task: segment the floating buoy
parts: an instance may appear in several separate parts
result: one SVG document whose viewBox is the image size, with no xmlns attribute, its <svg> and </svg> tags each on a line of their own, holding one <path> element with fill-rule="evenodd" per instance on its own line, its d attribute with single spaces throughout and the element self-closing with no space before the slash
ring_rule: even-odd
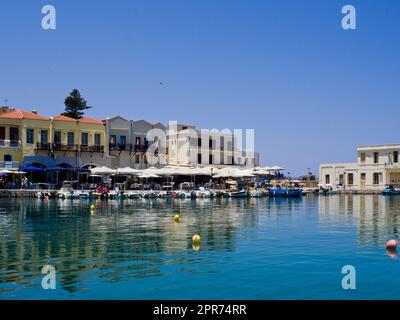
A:
<svg viewBox="0 0 400 320">
<path fill-rule="evenodd" d="M 180 216 L 178 213 L 174 215 L 173 220 L 175 223 L 179 223 L 180 221 Z"/>
<path fill-rule="evenodd" d="M 193 242 L 192 247 L 194 251 L 199 251 L 200 249 L 200 244 L 198 243 L 194 243 Z"/>
<path fill-rule="evenodd" d="M 93 204 L 90 205 L 90 210 L 94 210 L 95 209 L 95 205 Z"/>
<path fill-rule="evenodd" d="M 386 247 L 388 249 L 396 249 L 398 244 L 398 241 L 393 239 L 392 239 L 388 241 L 387 240 Z"/>
<path fill-rule="evenodd" d="M 198 244 L 200 243 L 201 239 L 201 237 L 197 234 L 195 235 L 194 235 L 192 239 L 193 243 Z"/>
</svg>

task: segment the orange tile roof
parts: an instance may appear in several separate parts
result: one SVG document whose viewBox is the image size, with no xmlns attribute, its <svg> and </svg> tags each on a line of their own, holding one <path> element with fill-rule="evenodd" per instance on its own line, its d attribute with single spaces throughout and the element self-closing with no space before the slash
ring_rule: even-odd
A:
<svg viewBox="0 0 400 320">
<path fill-rule="evenodd" d="M 79 122 L 91 124 L 104 124 L 104 122 L 100 120 L 97 120 L 92 118 L 86 117 L 82 117 L 84 118 L 79 119 Z"/>
<path fill-rule="evenodd" d="M 43 120 L 49 120 L 49 118 L 47 117 L 41 116 L 37 114 L 32 112 L 28 112 L 20 109 L 15 109 L 15 110 L 1 114 L 0 113 L 0 118 L 7 119 L 24 119 Z"/>
<path fill-rule="evenodd" d="M 53 117 L 53 120 L 66 121 L 72 122 L 76 122 L 77 120 L 73 118 L 68 117 L 63 115 L 60 115 Z"/>
</svg>

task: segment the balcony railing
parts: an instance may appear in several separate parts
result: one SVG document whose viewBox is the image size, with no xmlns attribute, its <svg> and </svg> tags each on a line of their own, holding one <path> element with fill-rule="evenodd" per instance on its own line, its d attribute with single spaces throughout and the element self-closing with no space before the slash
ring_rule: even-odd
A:
<svg viewBox="0 0 400 320">
<path fill-rule="evenodd" d="M 96 152 L 103 153 L 104 151 L 104 146 L 98 145 L 80 145 L 80 151 L 83 152 Z"/>
<path fill-rule="evenodd" d="M 50 150 L 50 143 L 44 143 L 38 142 L 36 145 L 36 149 L 39 150 Z"/>
<path fill-rule="evenodd" d="M 133 151 L 136 152 L 146 152 L 149 147 L 148 145 L 134 145 L 133 147 Z"/>
<path fill-rule="evenodd" d="M 123 151 L 132 151 L 132 145 L 130 144 L 109 144 L 109 148 L 112 152 L 114 150 Z"/>
<path fill-rule="evenodd" d="M 79 149 L 77 144 L 67 144 L 53 143 L 51 146 L 52 150 L 55 151 L 78 151 L 78 149 Z"/>
<path fill-rule="evenodd" d="M 0 169 L 18 169 L 20 166 L 20 161 L 0 161 Z"/>
<path fill-rule="evenodd" d="M 21 146 L 21 141 L 19 140 L 10 140 L 0 139 L 0 147 L 13 148 L 20 148 Z"/>
</svg>

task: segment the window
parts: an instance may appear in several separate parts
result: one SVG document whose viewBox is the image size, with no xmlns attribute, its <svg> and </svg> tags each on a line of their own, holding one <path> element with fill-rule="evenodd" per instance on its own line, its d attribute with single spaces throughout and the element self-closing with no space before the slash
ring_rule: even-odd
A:
<svg viewBox="0 0 400 320">
<path fill-rule="evenodd" d="M 40 133 L 41 141 L 40 139 L 41 144 L 47 144 L 48 142 L 48 130 L 41 130 Z"/>
<path fill-rule="evenodd" d="M 136 137 L 135 140 L 135 145 L 140 145 L 140 137 Z"/>
<path fill-rule="evenodd" d="M 198 152 L 197 159 L 198 164 L 201 164 L 202 160 L 202 156 L 200 152 L 199 154 Z"/>
<path fill-rule="evenodd" d="M 29 144 L 34 144 L 34 129 L 27 128 L 26 131 L 26 143 Z"/>
<path fill-rule="evenodd" d="M 393 161 L 394 163 L 398 163 L 398 151 L 394 151 L 393 154 Z"/>
<path fill-rule="evenodd" d="M 97 132 L 94 136 L 94 145 L 96 146 L 100 146 L 101 144 L 101 135 L 98 133 Z"/>
<path fill-rule="evenodd" d="M 360 153 L 360 161 L 361 163 L 365 163 L 366 157 L 366 156 L 365 152 L 361 152 L 363 153 Z"/>
<path fill-rule="evenodd" d="M 325 175 L 325 184 L 330 184 L 330 175 L 326 174 L 328 175 Z"/>
<path fill-rule="evenodd" d="M 221 136 L 220 139 L 220 150 L 223 151 L 224 149 L 224 143 L 225 141 L 223 136 Z"/>
<path fill-rule="evenodd" d="M 379 173 L 373 173 L 373 183 L 374 185 L 378 185 L 379 183 Z"/>
<path fill-rule="evenodd" d="M 339 185 L 343 186 L 344 182 L 344 175 L 343 174 L 339 174 Z"/>
<path fill-rule="evenodd" d="M 348 185 L 353 185 L 354 181 L 354 178 L 353 173 L 349 173 L 348 176 Z"/>
<path fill-rule="evenodd" d="M 74 134 L 74 132 L 68 132 L 67 135 L 67 142 L 68 146 L 73 146 L 75 141 Z"/>
<path fill-rule="evenodd" d="M 116 135 L 110 135 L 110 145 L 111 147 L 115 147 L 116 145 Z"/>
<path fill-rule="evenodd" d="M 374 152 L 373 156 L 374 158 L 374 164 L 378 164 L 379 162 L 379 152 Z"/>
<path fill-rule="evenodd" d="M 54 131 L 54 137 L 53 142 L 56 144 L 61 144 L 61 131 Z"/>
<path fill-rule="evenodd" d="M 10 139 L 11 141 L 15 141 L 19 140 L 19 131 L 17 127 L 10 127 Z"/>
<path fill-rule="evenodd" d="M 0 129 L 0 140 L 5 140 L 5 127 L 1 126 Z"/>
<path fill-rule="evenodd" d="M 4 154 L 3 159 L 4 162 L 9 162 L 13 161 L 13 156 L 10 154 Z"/>
<path fill-rule="evenodd" d="M 210 154 L 209 157 L 209 164 L 213 164 L 213 155 Z"/>
<path fill-rule="evenodd" d="M 136 164 L 140 163 L 140 160 L 139 155 L 136 155 L 135 158 L 135 162 Z"/>
<path fill-rule="evenodd" d="M 213 141 L 210 137 L 209 142 L 209 149 L 212 149 L 213 147 Z"/>
<path fill-rule="evenodd" d="M 202 145 L 202 139 L 200 138 L 198 138 L 198 147 L 201 147 Z"/>
<path fill-rule="evenodd" d="M 126 143 L 126 136 L 122 135 L 121 134 L 119 144 L 121 147 L 125 147 Z"/>
<path fill-rule="evenodd" d="M 81 136 L 81 144 L 85 146 L 88 146 L 88 133 L 82 133 Z"/>
</svg>

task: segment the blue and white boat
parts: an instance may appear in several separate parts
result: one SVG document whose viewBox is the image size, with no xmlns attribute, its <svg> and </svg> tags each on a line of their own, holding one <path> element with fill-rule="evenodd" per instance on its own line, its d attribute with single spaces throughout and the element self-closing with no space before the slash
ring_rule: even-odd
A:
<svg viewBox="0 0 400 320">
<path fill-rule="evenodd" d="M 269 195 L 273 197 L 301 197 L 303 192 L 302 189 L 290 189 L 274 188 L 270 188 L 269 191 Z"/>
<path fill-rule="evenodd" d="M 383 195 L 400 195 L 400 191 L 395 189 L 392 185 L 389 185 L 389 186 L 385 188 L 382 192 Z"/>
</svg>

